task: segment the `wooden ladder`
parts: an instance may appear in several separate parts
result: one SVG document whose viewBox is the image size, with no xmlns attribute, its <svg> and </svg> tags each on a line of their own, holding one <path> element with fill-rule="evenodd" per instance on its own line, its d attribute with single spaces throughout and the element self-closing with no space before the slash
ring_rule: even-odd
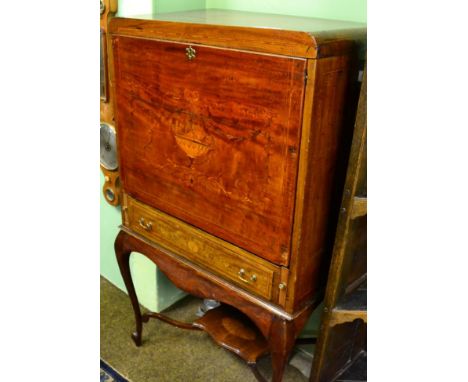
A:
<svg viewBox="0 0 468 382">
<path fill-rule="evenodd" d="M 353 366 L 359 365 L 362 370 L 366 368 L 367 298 L 367 166 L 367 71 L 365 68 L 360 93 L 353 138 L 335 240 L 324 301 L 324 309 L 311 372 L 310 382 L 320 382 L 343 381 L 347 380 L 346 374 L 350 374 Z M 354 376 L 352 380 L 361 380 Z"/>
</svg>

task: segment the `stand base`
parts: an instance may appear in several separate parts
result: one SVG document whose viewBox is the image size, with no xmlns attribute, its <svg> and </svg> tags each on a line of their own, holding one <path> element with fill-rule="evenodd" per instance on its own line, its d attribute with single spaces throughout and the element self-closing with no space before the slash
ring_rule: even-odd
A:
<svg viewBox="0 0 468 382">
<path fill-rule="evenodd" d="M 141 345 L 143 324 L 151 318 L 155 318 L 180 328 L 192 330 L 204 330 L 220 345 L 233 352 L 246 361 L 254 373 L 258 381 L 265 382 L 255 366 L 258 358 L 270 352 L 273 372 L 272 382 L 282 382 L 284 370 L 298 335 L 316 304 L 311 304 L 292 316 L 281 310 L 249 294 L 159 246 L 122 229 L 116 239 L 115 246 L 116 257 L 132 304 L 135 316 L 136 331 L 131 336 L 137 346 Z M 177 321 L 158 313 L 141 314 L 140 308 L 130 272 L 129 259 L 132 251 L 141 253 L 153 261 L 166 276 L 178 287 L 186 292 L 199 297 L 216 300 L 226 304 L 208 312 L 201 318 L 192 323 L 186 323 Z"/>
<path fill-rule="evenodd" d="M 187 323 L 178 321 L 161 314 L 151 312 L 142 315 L 142 320 L 145 324 L 150 318 L 154 318 L 179 328 L 189 330 L 202 330 L 209 334 L 216 343 L 221 346 L 234 353 L 247 362 L 259 382 L 264 382 L 266 381 L 257 369 L 256 364 L 258 359 L 269 352 L 268 343 L 262 334 L 251 320 L 246 316 L 237 310 L 227 305 L 222 305 L 217 308 L 212 309 L 205 313 L 205 315 L 192 323 Z M 141 338 L 133 332 L 132 338 L 137 346 L 141 346 Z"/>
</svg>

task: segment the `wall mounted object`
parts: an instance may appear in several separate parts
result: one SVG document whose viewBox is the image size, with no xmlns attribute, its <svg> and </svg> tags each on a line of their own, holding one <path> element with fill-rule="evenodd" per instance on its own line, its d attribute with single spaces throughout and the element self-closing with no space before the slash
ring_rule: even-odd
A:
<svg viewBox="0 0 468 382">
<path fill-rule="evenodd" d="M 105 198 L 108 203 L 115 206 L 120 204 L 120 184 L 117 161 L 116 144 L 115 136 L 112 79 L 111 72 L 113 68 L 112 61 L 112 55 L 108 41 L 108 24 L 110 20 L 117 11 L 117 0 L 100 0 L 100 121 L 100 141 L 101 163 L 100 168 L 104 175 L 105 181 L 103 188 L 103 193 Z"/>
<path fill-rule="evenodd" d="M 101 169 L 104 175 L 105 183 L 103 187 L 103 193 L 105 198 L 108 203 L 114 206 L 120 204 L 120 182 L 119 178 L 117 157 L 116 138 L 115 128 L 111 125 L 101 122 L 100 127 L 100 163 Z"/>
<path fill-rule="evenodd" d="M 219 343 L 234 351 L 251 365 L 258 379 L 263 379 L 255 368 L 257 358 L 269 352 L 272 357 L 273 381 L 281 382 L 285 365 L 296 338 L 319 300 L 322 257 L 326 256 L 337 163 L 343 136 L 345 102 L 356 50 L 356 39 L 365 37 L 365 30 L 361 24 L 328 20 L 228 11 L 205 10 L 148 16 L 137 19 L 113 18 L 110 24 L 117 137 L 122 193 L 122 227 L 115 243 L 116 256 L 135 312 L 136 328 L 133 338 L 137 345 L 141 344 L 143 322 L 153 317 L 186 329 L 205 330 Z M 134 250 L 153 260 L 175 285 L 186 292 L 223 303 L 192 324 L 176 322 L 158 313 L 141 314 L 128 265 L 129 256 Z"/>
</svg>

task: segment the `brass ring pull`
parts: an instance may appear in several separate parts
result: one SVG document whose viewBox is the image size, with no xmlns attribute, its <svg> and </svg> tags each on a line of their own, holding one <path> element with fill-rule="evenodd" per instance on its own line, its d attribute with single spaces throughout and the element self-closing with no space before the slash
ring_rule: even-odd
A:
<svg viewBox="0 0 468 382">
<path fill-rule="evenodd" d="M 257 277 L 254 273 L 250 278 L 250 279 L 245 278 L 246 274 L 245 270 L 242 267 L 238 273 L 239 277 L 239 279 L 242 281 L 246 283 L 248 283 L 255 282 L 257 279 Z"/>
<path fill-rule="evenodd" d="M 152 229 L 152 222 L 146 222 L 144 218 L 142 217 L 138 220 L 139 224 L 143 229 L 147 231 L 151 231 Z"/>
</svg>

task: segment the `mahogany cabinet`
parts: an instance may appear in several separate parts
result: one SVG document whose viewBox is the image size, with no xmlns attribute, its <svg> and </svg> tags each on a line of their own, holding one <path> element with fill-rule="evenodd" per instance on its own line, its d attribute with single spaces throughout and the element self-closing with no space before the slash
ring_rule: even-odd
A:
<svg viewBox="0 0 468 382">
<path fill-rule="evenodd" d="M 142 322 L 150 317 L 141 315 L 128 268 L 128 256 L 133 250 L 147 255 L 181 289 L 200 297 L 216 299 L 243 312 L 259 329 L 273 358 L 273 381 L 280 381 L 287 358 L 297 336 L 317 301 L 321 264 L 326 248 L 336 176 L 336 165 L 345 124 L 344 109 L 357 39 L 366 34 L 361 24 L 318 19 L 267 15 L 243 12 L 207 10 L 158 15 L 136 19 L 114 18 L 110 24 L 113 60 L 112 76 L 122 197 L 122 229 L 116 241 L 116 253 L 135 311 L 137 330 L 133 337 L 138 345 L 141 341 Z"/>
</svg>

